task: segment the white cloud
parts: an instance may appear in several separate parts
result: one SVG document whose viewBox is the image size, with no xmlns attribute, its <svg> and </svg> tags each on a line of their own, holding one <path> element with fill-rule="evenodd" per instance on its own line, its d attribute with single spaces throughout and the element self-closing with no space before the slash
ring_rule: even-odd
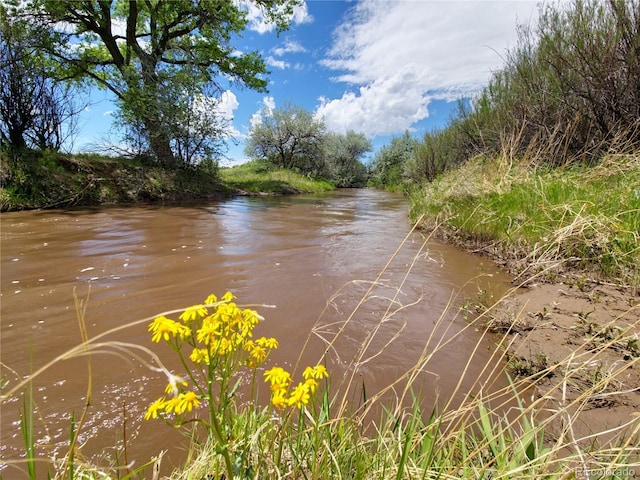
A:
<svg viewBox="0 0 640 480">
<path fill-rule="evenodd" d="M 338 131 L 353 129 L 366 132 L 369 136 L 400 133 L 416 122 L 428 116 L 428 104 L 433 99 L 452 100 L 473 95 L 486 85 L 492 71 L 500 68 L 505 51 L 516 44 L 516 23 L 527 23 L 538 14 L 535 3 L 528 1 L 402 1 L 384 2 L 372 0 L 364 0 L 351 9 L 347 19 L 335 30 L 333 44 L 328 56 L 321 64 L 337 71 L 335 81 L 351 83 L 359 88 L 336 99 L 322 99 L 316 114 L 322 116 L 330 129 Z"/>
<path fill-rule="evenodd" d="M 263 8 L 252 2 L 245 0 L 234 0 L 239 7 L 247 12 L 248 28 L 262 34 L 276 30 L 276 25 L 266 17 Z M 313 17 L 309 14 L 306 2 L 302 3 L 293 7 L 293 12 L 289 19 L 293 25 L 309 23 L 313 21 Z"/>
<path fill-rule="evenodd" d="M 275 56 L 282 56 L 288 53 L 303 53 L 307 51 L 300 43 L 286 38 L 284 45 L 282 47 L 274 48 L 273 47 L 272 51 Z"/>
<path fill-rule="evenodd" d="M 230 137 L 237 137 L 242 135 L 233 124 L 233 120 L 235 116 L 235 111 L 239 107 L 239 103 L 235 94 L 229 90 L 222 92 L 219 98 L 216 98 L 204 95 L 199 95 L 195 97 L 192 108 L 200 114 L 204 118 L 210 118 L 212 122 L 220 121 L 225 128 L 225 134 Z"/>
<path fill-rule="evenodd" d="M 284 69 L 288 67 L 289 65 L 288 63 L 282 60 L 277 59 L 272 56 L 268 56 L 266 59 L 266 64 L 269 66 L 280 69 Z"/>
<path fill-rule="evenodd" d="M 275 109 L 275 101 L 274 97 L 270 96 L 265 96 L 262 101 L 259 110 L 250 116 L 250 122 L 251 127 L 261 124 L 263 116 L 268 116 L 272 114 Z"/>
<path fill-rule="evenodd" d="M 368 136 L 386 135 L 401 132 L 414 123 L 428 116 L 427 105 L 429 101 L 419 81 L 422 69 L 417 64 L 411 64 L 406 66 L 400 71 L 387 76 L 359 88 L 357 93 L 347 92 L 341 98 L 332 100 L 321 98 L 320 105 L 316 111 L 316 116 L 324 119 L 329 129 L 341 133 L 351 129 L 356 131 L 365 132 Z"/>
<path fill-rule="evenodd" d="M 225 119 L 231 121 L 234 117 L 234 111 L 239 107 L 239 103 L 235 94 L 229 90 L 225 90 L 221 95 L 219 100 L 217 104 L 217 110 L 221 117 Z"/>
</svg>

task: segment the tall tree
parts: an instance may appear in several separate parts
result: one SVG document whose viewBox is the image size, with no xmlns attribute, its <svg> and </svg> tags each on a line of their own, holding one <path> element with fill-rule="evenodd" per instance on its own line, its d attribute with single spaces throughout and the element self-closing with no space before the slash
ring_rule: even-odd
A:
<svg viewBox="0 0 640 480">
<path fill-rule="evenodd" d="M 73 135 L 76 115 L 84 106 L 79 103 L 80 93 L 77 87 L 69 84 L 57 83 L 52 80 L 47 58 L 34 48 L 34 43 L 42 43 L 48 36 L 45 27 L 31 23 L 12 15 L 14 7 L 10 3 L 0 5 L 0 144 L 18 150 L 24 147 L 59 149 L 65 140 Z"/>
<path fill-rule="evenodd" d="M 267 81 L 263 76 L 267 71 L 265 63 L 258 52 L 241 53 L 232 44 L 232 38 L 244 30 L 248 21 L 242 2 L 229 0 L 30 0 L 26 13 L 31 16 L 44 18 L 55 30 L 54 41 L 40 46 L 59 62 L 61 78 L 88 80 L 114 93 L 125 117 L 142 126 L 152 151 L 160 162 L 167 166 L 174 166 L 178 163 L 171 147 L 172 134 L 176 129 L 175 116 L 164 113 L 180 107 L 183 94 L 192 95 L 204 86 L 215 86 L 220 90 L 218 79 L 223 77 L 241 85 L 260 91 L 266 90 Z M 263 10 L 265 17 L 276 24 L 280 31 L 286 28 L 296 0 L 253 0 L 253 4 Z"/>
<path fill-rule="evenodd" d="M 357 133 L 349 129 L 345 135 L 330 133 L 326 135 L 324 143 L 324 153 L 331 179 L 335 183 L 337 187 L 361 187 L 366 184 L 367 176 L 366 168 L 360 159 L 364 154 L 373 150 L 372 144 L 363 133 Z"/>
<path fill-rule="evenodd" d="M 304 173 L 316 175 L 321 174 L 324 168 L 324 156 L 322 150 L 326 127 L 323 121 L 314 118 L 312 114 L 300 106 L 286 105 L 284 107 L 277 109 L 272 112 L 264 110 L 261 114 L 261 120 L 252 126 L 245 148 L 245 152 L 249 157 L 257 159 L 266 159 L 275 165 L 283 168 L 296 169 Z"/>
</svg>

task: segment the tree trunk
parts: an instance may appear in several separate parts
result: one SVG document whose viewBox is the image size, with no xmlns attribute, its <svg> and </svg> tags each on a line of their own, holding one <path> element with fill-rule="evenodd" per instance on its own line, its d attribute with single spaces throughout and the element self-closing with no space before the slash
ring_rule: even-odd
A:
<svg viewBox="0 0 640 480">
<path fill-rule="evenodd" d="M 151 148 L 159 163 L 165 167 L 170 168 L 177 168 L 178 162 L 171 149 L 168 136 L 162 133 L 155 133 L 149 129 L 148 134 Z"/>
</svg>

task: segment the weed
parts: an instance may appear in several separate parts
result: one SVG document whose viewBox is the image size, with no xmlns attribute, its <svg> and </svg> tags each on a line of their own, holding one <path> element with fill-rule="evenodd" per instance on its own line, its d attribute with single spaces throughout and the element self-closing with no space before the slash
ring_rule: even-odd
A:
<svg viewBox="0 0 640 480">
<path fill-rule="evenodd" d="M 545 371 L 545 376 L 551 376 L 554 374 L 549 370 L 548 357 L 543 353 L 538 353 L 532 358 L 523 357 L 512 354 L 507 363 L 508 370 L 518 377 L 523 377 L 527 378 L 536 376 Z"/>
</svg>

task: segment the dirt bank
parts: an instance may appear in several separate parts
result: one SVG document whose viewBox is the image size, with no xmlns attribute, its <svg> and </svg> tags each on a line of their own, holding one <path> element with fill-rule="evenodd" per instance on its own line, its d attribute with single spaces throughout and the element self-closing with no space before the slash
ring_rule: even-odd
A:
<svg viewBox="0 0 640 480">
<path fill-rule="evenodd" d="M 497 332 L 505 333 L 510 341 L 511 367 L 515 373 L 533 378 L 537 398 L 546 399 L 545 408 L 555 410 L 566 407 L 572 432 L 577 438 L 619 427 L 640 414 L 640 295 L 632 289 L 582 280 L 578 281 L 566 278 L 561 282 L 533 284 L 502 300 L 497 311 L 492 315 L 488 327 Z M 549 438 L 557 437 L 568 425 L 554 424 L 548 431 Z"/>
</svg>

